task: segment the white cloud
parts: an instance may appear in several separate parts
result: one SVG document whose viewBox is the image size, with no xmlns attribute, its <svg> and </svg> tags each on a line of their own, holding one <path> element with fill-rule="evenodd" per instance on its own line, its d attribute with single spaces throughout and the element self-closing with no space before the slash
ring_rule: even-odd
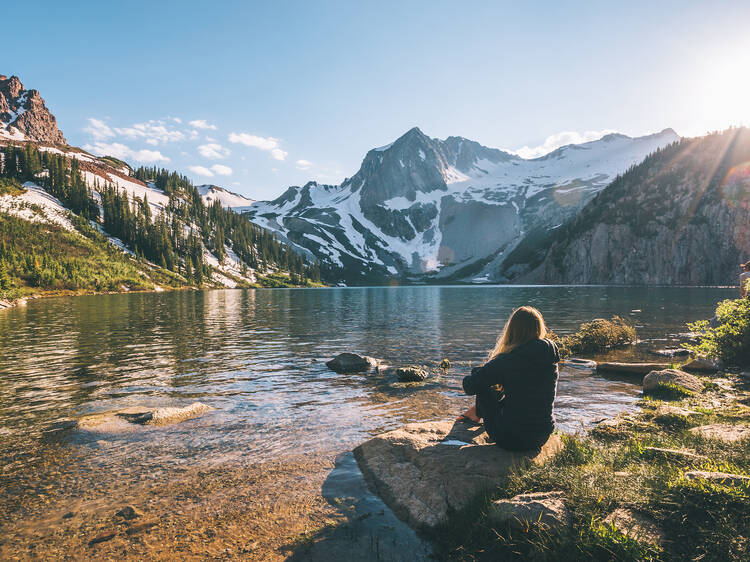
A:
<svg viewBox="0 0 750 562">
<path fill-rule="evenodd" d="M 181 119 L 177 117 L 172 117 L 173 121 L 179 124 L 183 123 Z"/>
<path fill-rule="evenodd" d="M 206 129 L 215 130 L 218 128 L 214 125 L 209 123 L 205 120 L 193 120 L 189 121 L 189 125 L 197 129 Z"/>
<path fill-rule="evenodd" d="M 216 164 L 208 168 L 201 166 L 189 166 L 188 169 L 196 175 L 208 177 L 212 177 L 215 175 L 230 176 L 233 172 L 232 168 L 222 165 Z"/>
<path fill-rule="evenodd" d="M 237 144 L 242 144 L 246 146 L 257 148 L 261 150 L 269 152 L 274 159 L 279 160 L 285 160 L 288 153 L 281 149 L 278 139 L 271 137 L 263 137 L 246 133 L 236 133 L 232 132 L 228 138 L 229 142 Z"/>
<path fill-rule="evenodd" d="M 227 176 L 232 174 L 232 168 L 229 167 L 224 165 L 216 164 L 212 166 L 211 165 L 211 170 L 217 174 L 220 175 Z"/>
<path fill-rule="evenodd" d="M 297 168 L 302 170 L 306 170 L 312 167 L 312 162 L 302 159 L 295 161 L 295 164 Z"/>
<path fill-rule="evenodd" d="M 96 140 L 102 140 L 114 136 L 115 134 L 110 127 L 101 120 L 93 118 L 88 118 L 89 125 L 82 130 L 88 133 Z"/>
<path fill-rule="evenodd" d="M 209 143 L 197 147 L 198 151 L 203 157 L 211 159 L 221 159 L 227 157 L 231 151 L 217 143 Z"/>
<path fill-rule="evenodd" d="M 551 152 L 560 147 L 571 144 L 579 144 L 591 141 L 597 140 L 606 135 L 618 132 L 614 130 L 606 129 L 601 131 L 587 131 L 581 132 L 571 131 L 561 132 L 547 137 L 542 144 L 534 147 L 525 146 L 516 150 L 508 150 L 510 152 L 527 159 L 540 157 Z"/>
<path fill-rule="evenodd" d="M 170 159 L 158 151 L 150 150 L 135 150 L 121 143 L 112 143 L 96 142 L 93 144 L 87 144 L 82 148 L 98 156 L 103 156 L 107 155 L 124 160 L 132 160 L 145 163 L 158 162 L 169 162 Z"/>
<path fill-rule="evenodd" d="M 118 128 L 113 129 L 116 134 L 129 139 L 144 139 L 151 144 L 174 142 L 182 140 L 186 137 L 183 132 L 175 129 L 170 129 L 161 121 L 152 120 L 142 123 L 136 123 L 130 127 Z"/>
<path fill-rule="evenodd" d="M 201 166 L 189 166 L 188 169 L 192 172 L 197 175 L 209 177 L 213 177 L 214 173 L 209 169 L 205 167 Z"/>
</svg>

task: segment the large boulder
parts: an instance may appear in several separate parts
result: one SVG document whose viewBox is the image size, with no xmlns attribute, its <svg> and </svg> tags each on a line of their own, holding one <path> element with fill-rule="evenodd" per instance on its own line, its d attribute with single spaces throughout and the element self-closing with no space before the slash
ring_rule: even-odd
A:
<svg viewBox="0 0 750 562">
<path fill-rule="evenodd" d="M 698 378 L 683 371 L 675 369 L 665 369 L 661 370 L 655 370 L 648 373 L 643 380 L 643 392 L 653 391 L 664 385 L 675 385 L 691 392 L 700 392 L 703 388 L 703 384 Z"/>
<path fill-rule="evenodd" d="M 716 424 L 710 424 L 691 428 L 689 431 L 707 438 L 719 440 L 727 442 L 735 442 L 750 438 L 750 426 L 746 425 Z"/>
<path fill-rule="evenodd" d="M 539 450 L 522 453 L 515 453 L 503 450 L 490 442 L 482 427 L 447 421 L 409 424 L 399 429 L 381 434 L 355 448 L 354 453 L 360 468 L 371 487 L 398 516 L 417 529 L 431 529 L 446 522 L 449 510 L 460 510 L 476 495 L 486 490 L 490 490 L 514 467 L 526 462 L 542 464 L 564 448 L 559 436 L 553 434 Z"/>
<path fill-rule="evenodd" d="M 570 524 L 570 514 L 564 503 L 564 493 L 560 491 L 548 492 L 531 493 L 518 495 L 510 499 L 503 499 L 493 502 L 488 513 L 488 519 L 496 527 L 507 527 L 511 529 L 525 531 L 533 527 L 546 530 L 551 530 Z"/>
<path fill-rule="evenodd" d="M 330 361 L 326 362 L 326 366 L 332 370 L 339 373 L 361 372 L 370 370 L 378 366 L 379 361 L 374 358 L 353 353 L 346 352 L 338 355 Z"/>
<path fill-rule="evenodd" d="M 652 371 L 665 369 L 669 367 L 669 365 L 665 363 L 634 363 L 612 362 L 602 362 L 597 365 L 596 369 L 597 373 L 625 374 L 632 375 L 645 375 Z"/>
</svg>

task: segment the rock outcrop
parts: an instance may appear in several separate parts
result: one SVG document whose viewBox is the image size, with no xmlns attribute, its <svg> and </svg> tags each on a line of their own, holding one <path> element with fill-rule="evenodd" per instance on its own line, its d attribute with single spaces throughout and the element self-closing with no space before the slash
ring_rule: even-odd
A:
<svg viewBox="0 0 750 562">
<path fill-rule="evenodd" d="M 674 385 L 691 392 L 700 392 L 703 388 L 703 384 L 698 378 L 683 371 L 675 369 L 664 369 L 662 370 L 656 370 L 652 371 L 645 376 L 643 380 L 643 391 L 646 393 L 654 391 L 665 385 Z"/>
<path fill-rule="evenodd" d="M 541 530 L 553 530 L 570 524 L 570 514 L 564 503 L 564 493 L 560 491 L 531 493 L 518 495 L 510 499 L 504 499 L 493 501 L 488 514 L 488 519 L 495 527 L 505 527 L 516 530 L 525 531 L 534 528 Z"/>
<path fill-rule="evenodd" d="M 725 367 L 723 363 L 719 358 L 702 357 L 698 357 L 681 366 L 683 370 L 705 373 L 714 373 L 719 371 Z"/>
<path fill-rule="evenodd" d="M 573 220 L 556 230 L 546 243 L 539 245 L 526 263 L 537 268 L 532 273 L 516 278 L 516 282 L 568 283 L 577 284 L 652 284 L 715 285 L 738 284 L 738 265 L 750 256 L 748 185 L 745 178 L 746 164 L 750 159 L 750 128 L 739 128 L 692 139 L 685 139 L 658 151 L 614 181 L 597 195 Z M 531 257 L 544 256 L 535 262 Z"/>
<path fill-rule="evenodd" d="M 417 529 L 432 529 L 447 521 L 448 511 L 462 508 L 476 495 L 491 488 L 513 467 L 525 462 L 542 464 L 564 448 L 561 439 L 554 434 L 540 450 L 523 453 L 514 453 L 503 450 L 489 442 L 486 434 L 481 426 L 469 426 L 452 422 L 428 422 L 411 424 L 375 437 L 357 447 L 353 452 L 369 485 L 398 516 Z"/>
<path fill-rule="evenodd" d="M 58 128 L 55 117 L 50 113 L 38 91 L 33 89 L 29 90 L 25 89 L 17 76 L 6 77 L 0 74 L 0 139 L 6 138 L 63 145 L 68 144 L 62 133 Z"/>
<path fill-rule="evenodd" d="M 597 364 L 596 369 L 597 373 L 625 374 L 630 375 L 646 375 L 652 371 L 666 369 L 670 366 L 665 363 L 635 363 L 613 362 L 602 362 Z"/>
</svg>

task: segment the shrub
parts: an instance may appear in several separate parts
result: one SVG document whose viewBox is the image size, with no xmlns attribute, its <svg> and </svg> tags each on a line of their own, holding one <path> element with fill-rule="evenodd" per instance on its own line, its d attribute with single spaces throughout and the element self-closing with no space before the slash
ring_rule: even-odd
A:
<svg viewBox="0 0 750 562">
<path fill-rule="evenodd" d="M 730 299 L 719 302 L 716 312 L 716 321 L 718 325 L 711 327 L 708 321 L 700 321 L 688 324 L 689 329 L 698 334 L 698 344 L 684 346 L 699 355 L 720 357 L 725 363 L 743 366 L 750 366 L 750 299 Z"/>
<path fill-rule="evenodd" d="M 576 333 L 558 338 L 554 333 L 550 334 L 551 339 L 555 340 L 559 348 L 561 357 L 566 357 L 576 354 L 590 352 L 600 352 L 612 347 L 634 343 L 636 339 L 636 333 L 635 328 L 619 316 L 614 316 L 611 320 L 597 319 L 582 324 Z"/>
</svg>

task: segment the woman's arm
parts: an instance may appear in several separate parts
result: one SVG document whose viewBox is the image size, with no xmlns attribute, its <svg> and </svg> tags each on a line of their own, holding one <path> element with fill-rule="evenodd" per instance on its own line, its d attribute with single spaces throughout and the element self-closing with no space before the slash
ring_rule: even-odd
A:
<svg viewBox="0 0 750 562">
<path fill-rule="evenodd" d="M 472 369 L 471 374 L 465 377 L 462 382 L 463 389 L 467 395 L 474 395 L 492 386 L 499 385 L 503 385 L 504 379 L 504 372 L 511 360 L 510 356 L 506 354 L 501 354 L 484 365 L 480 367 L 476 367 Z"/>
</svg>

